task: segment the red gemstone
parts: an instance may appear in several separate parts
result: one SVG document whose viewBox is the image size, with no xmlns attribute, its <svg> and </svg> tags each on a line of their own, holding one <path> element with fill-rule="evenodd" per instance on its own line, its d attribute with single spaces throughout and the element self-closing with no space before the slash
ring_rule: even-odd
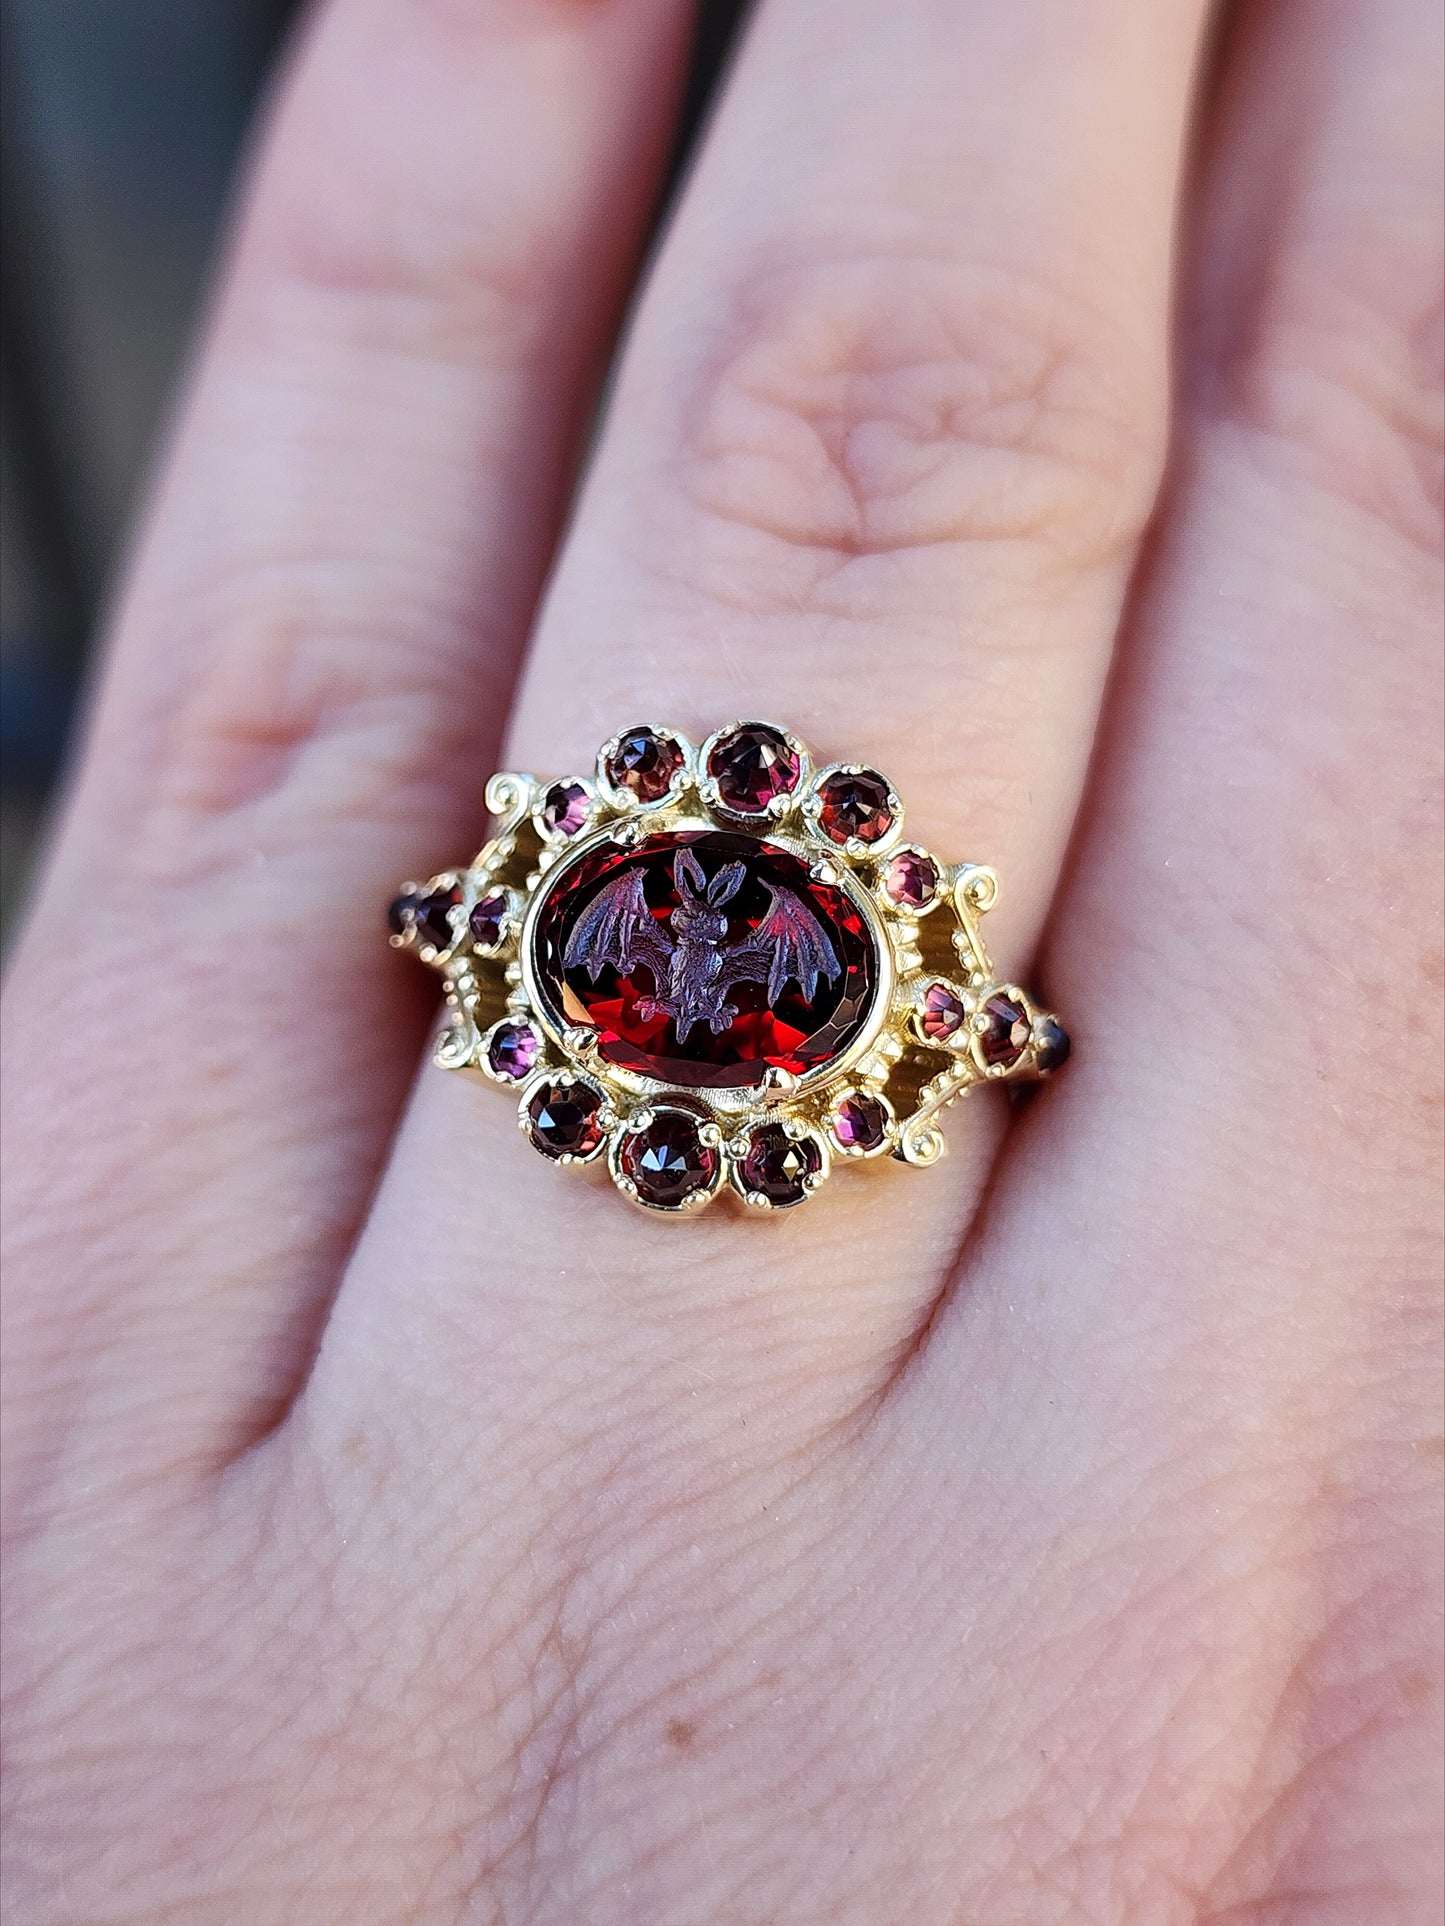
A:
<svg viewBox="0 0 1445 1926">
<path fill-rule="evenodd" d="M 508 912 L 508 898 L 504 892 L 493 892 L 478 900 L 470 912 L 469 929 L 473 940 L 482 948 L 494 948 L 501 940 Z"/>
<path fill-rule="evenodd" d="M 935 898 L 939 882 L 939 871 L 932 859 L 918 850 L 904 850 L 895 855 L 888 864 L 884 876 L 884 889 L 893 901 L 907 908 L 918 910 L 926 909 Z"/>
<path fill-rule="evenodd" d="M 721 1162 L 717 1150 L 702 1141 L 698 1120 L 679 1111 L 662 1111 L 643 1127 L 628 1134 L 623 1140 L 618 1159 L 620 1170 L 635 1186 L 639 1201 L 659 1209 L 677 1209 L 696 1193 L 710 1189 L 716 1181 Z"/>
<path fill-rule="evenodd" d="M 1000 993 L 988 999 L 981 1012 L 983 1023 L 978 1033 L 980 1054 L 987 1065 L 1009 1067 L 1018 1061 L 1029 1042 L 1030 1028 L 1027 1014 L 1021 1005 L 1009 996 Z"/>
<path fill-rule="evenodd" d="M 411 921 L 419 940 L 441 951 L 450 949 L 455 937 L 450 912 L 462 902 L 461 888 L 455 886 L 430 893 L 415 900 L 411 913 Z"/>
<path fill-rule="evenodd" d="M 924 995 L 919 1026 L 927 1040 L 940 1043 L 947 1042 L 958 1031 L 966 1015 L 965 1005 L 959 995 L 947 984 L 936 982 L 929 985 Z"/>
<path fill-rule="evenodd" d="M 559 782 L 551 785 L 544 795 L 541 810 L 542 821 L 549 833 L 560 836 L 573 836 L 587 821 L 590 811 L 587 790 L 576 782 Z"/>
<path fill-rule="evenodd" d="M 855 839 L 868 845 L 878 841 L 892 828 L 894 820 L 888 782 L 875 771 L 866 770 L 856 773 L 837 772 L 823 780 L 818 789 L 818 824 L 824 834 L 840 845 Z"/>
<path fill-rule="evenodd" d="M 754 723 L 741 725 L 718 738 L 707 757 L 707 772 L 717 785 L 719 799 L 726 808 L 740 814 L 763 814 L 774 799 L 792 793 L 801 777 L 801 762 L 785 736 L 771 725 Z"/>
<path fill-rule="evenodd" d="M 878 1097 L 865 1093 L 852 1093 L 839 1103 L 833 1118 L 833 1129 L 838 1142 L 846 1148 L 867 1153 L 881 1148 L 887 1139 L 889 1115 L 886 1105 Z"/>
<path fill-rule="evenodd" d="M 742 1186 L 747 1192 L 764 1197 L 775 1207 L 785 1207 L 799 1203 L 808 1195 L 810 1179 L 815 1179 L 821 1170 L 822 1158 L 817 1142 L 811 1137 L 791 1139 L 781 1124 L 767 1124 L 754 1129 L 740 1166 Z"/>
<path fill-rule="evenodd" d="M 657 802 L 667 795 L 684 760 L 683 750 L 676 739 L 644 727 L 628 731 L 619 738 L 605 765 L 606 778 L 614 788 L 627 791 L 641 803 Z"/>
<path fill-rule="evenodd" d="M 527 1103 L 530 1139 L 536 1148 L 550 1158 L 574 1157 L 585 1158 L 598 1149 L 605 1135 L 598 1114 L 602 1105 L 602 1093 L 594 1086 L 573 1079 L 544 1083 Z"/>
<path fill-rule="evenodd" d="M 540 1040 L 536 1032 L 526 1023 L 508 1021 L 498 1025 L 491 1035 L 487 1049 L 487 1063 L 494 1073 L 514 1081 L 523 1081 L 533 1068 L 540 1052 Z"/>
<path fill-rule="evenodd" d="M 1051 1072 L 1061 1067 L 1071 1053 L 1071 1038 L 1056 1018 L 1050 1016 L 1041 1018 L 1035 1029 L 1035 1060 L 1039 1071 Z"/>
<path fill-rule="evenodd" d="M 760 1085 L 771 1067 L 799 1075 L 839 1057 L 869 1020 L 879 983 L 878 961 L 863 913 L 843 887 L 814 880 L 803 861 L 775 844 L 738 833 L 674 831 L 647 837 L 631 848 L 607 843 L 558 868 L 538 909 L 531 961 L 556 1027 L 582 1026 L 593 1032 L 603 1060 L 681 1088 L 734 1088 Z"/>
</svg>

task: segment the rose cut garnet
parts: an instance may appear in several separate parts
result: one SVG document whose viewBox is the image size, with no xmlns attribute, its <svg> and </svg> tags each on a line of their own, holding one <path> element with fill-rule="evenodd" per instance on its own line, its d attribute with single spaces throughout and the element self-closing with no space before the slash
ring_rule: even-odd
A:
<svg viewBox="0 0 1445 1926">
<path fill-rule="evenodd" d="M 764 814 L 775 799 L 793 792 L 801 776 L 801 760 L 784 735 L 770 724 L 743 724 L 719 737 L 707 757 L 707 772 L 717 786 L 718 797 L 725 808 L 742 815 Z"/>
<path fill-rule="evenodd" d="M 505 924 L 508 910 L 508 898 L 504 892 L 492 892 L 478 900 L 470 912 L 468 924 L 472 938 L 481 948 L 493 948 L 500 942 Z"/>
<path fill-rule="evenodd" d="M 642 727 L 624 733 L 606 760 L 605 773 L 612 788 L 630 793 L 640 804 L 656 803 L 667 795 L 684 760 L 682 748 L 674 737 L 659 734 L 650 728 Z"/>
<path fill-rule="evenodd" d="M 1011 1067 L 1022 1055 L 1029 1041 L 1030 1032 L 1027 1011 L 1011 997 L 1000 993 L 989 998 L 982 1007 L 978 1032 L 980 1055 L 988 1066 Z"/>
<path fill-rule="evenodd" d="M 1055 1017 L 1043 1017 L 1035 1027 L 1035 1059 L 1038 1069 L 1043 1072 L 1051 1072 L 1061 1067 L 1071 1054 L 1071 1038 Z"/>
<path fill-rule="evenodd" d="M 782 1124 L 762 1125 L 753 1131 L 739 1168 L 742 1185 L 747 1193 L 765 1198 L 775 1207 L 786 1207 L 802 1202 L 808 1194 L 811 1180 L 816 1180 L 821 1170 L 822 1160 L 818 1144 L 812 1137 L 790 1138 Z"/>
<path fill-rule="evenodd" d="M 565 837 L 575 835 L 587 821 L 590 812 L 587 792 L 581 784 L 574 782 L 558 782 L 551 785 L 544 795 L 541 810 L 542 822 L 549 833 Z"/>
<path fill-rule="evenodd" d="M 558 868 L 538 908 L 530 958 L 546 1013 L 559 1032 L 575 1025 L 592 1032 L 602 1060 L 672 1086 L 697 1089 L 758 1087 L 772 1068 L 799 1076 L 837 1059 L 868 1024 L 881 984 L 879 957 L 861 907 L 844 885 L 819 882 L 803 860 L 776 844 L 739 833 L 671 830 L 626 846 L 606 842 Z"/>
<path fill-rule="evenodd" d="M 462 892 L 458 886 L 436 890 L 412 900 L 410 923 L 420 941 L 440 951 L 449 950 L 455 938 L 450 912 L 462 902 Z"/>
<path fill-rule="evenodd" d="M 929 985 L 924 995 L 920 1016 L 920 1027 L 926 1039 L 936 1043 L 945 1043 L 957 1033 L 966 1015 L 965 1006 L 958 993 L 945 983 L 936 982 Z"/>
<path fill-rule="evenodd" d="M 599 1117 L 603 1099 L 601 1091 L 586 1082 L 561 1079 L 545 1083 L 536 1090 L 527 1105 L 530 1138 L 534 1147 L 553 1160 L 565 1157 L 586 1158 L 600 1147 L 604 1133 Z"/>
<path fill-rule="evenodd" d="M 536 1032 L 527 1023 L 507 1021 L 498 1025 L 491 1035 L 487 1048 L 487 1062 L 494 1074 L 519 1082 L 524 1080 L 535 1064 L 540 1051 L 540 1040 Z"/>
<path fill-rule="evenodd" d="M 865 1153 L 879 1149 L 886 1142 L 888 1131 L 888 1109 L 881 1099 L 868 1093 L 854 1091 L 839 1103 L 833 1119 L 833 1132 L 839 1143 L 846 1149 Z"/>
<path fill-rule="evenodd" d="M 890 899 L 901 906 L 915 910 L 923 910 L 935 899 L 939 882 L 939 870 L 931 858 L 917 850 L 902 850 L 892 858 L 884 872 L 884 888 Z"/>
<path fill-rule="evenodd" d="M 888 782 L 876 771 L 865 770 L 854 773 L 839 771 L 825 778 L 818 788 L 818 825 L 830 840 L 841 845 L 854 841 L 871 844 L 881 840 L 893 826 L 894 819 Z"/>
<path fill-rule="evenodd" d="M 619 1169 L 635 1188 L 639 1201 L 658 1209 L 678 1209 L 693 1195 L 711 1188 L 719 1174 L 720 1162 L 718 1150 L 702 1141 L 698 1120 L 682 1112 L 669 1110 L 656 1113 L 645 1125 L 625 1135 L 618 1156 Z"/>
</svg>

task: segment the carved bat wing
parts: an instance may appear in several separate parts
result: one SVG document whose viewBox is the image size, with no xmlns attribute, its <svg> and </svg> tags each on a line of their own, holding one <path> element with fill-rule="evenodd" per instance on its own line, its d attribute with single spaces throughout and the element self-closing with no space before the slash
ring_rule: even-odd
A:
<svg viewBox="0 0 1445 1926">
<path fill-rule="evenodd" d="M 755 930 L 730 948 L 723 960 L 721 976 L 723 989 L 739 981 L 766 981 L 769 1003 L 775 1003 L 789 980 L 796 982 L 805 998 L 812 999 L 820 977 L 830 984 L 842 970 L 826 931 L 812 911 L 790 890 L 772 887 L 770 906 Z"/>
<path fill-rule="evenodd" d="M 653 915 L 645 900 L 643 871 L 634 869 L 605 886 L 580 916 L 569 937 L 564 954 L 564 968 L 582 967 L 594 983 L 609 964 L 626 973 L 644 962 L 651 970 L 658 993 L 664 986 L 675 945 L 672 935 Z"/>
</svg>

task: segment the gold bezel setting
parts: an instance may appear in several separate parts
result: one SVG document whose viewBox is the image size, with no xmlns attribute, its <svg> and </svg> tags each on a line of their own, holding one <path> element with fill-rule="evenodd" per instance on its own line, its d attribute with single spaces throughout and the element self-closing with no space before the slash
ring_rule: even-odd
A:
<svg viewBox="0 0 1445 1926">
<path fill-rule="evenodd" d="M 835 1167 L 884 1157 L 926 1168 L 945 1152 L 941 1113 L 978 1084 L 1049 1077 L 1068 1057 L 1068 1038 L 1054 1015 L 994 972 L 978 928 L 999 892 L 994 872 L 973 863 L 950 864 L 902 836 L 903 806 L 892 786 L 872 766 L 850 761 L 818 764 L 798 736 L 774 723 L 736 723 L 711 733 L 697 749 L 679 729 L 650 724 L 619 732 L 601 746 L 592 775 L 542 779 L 523 773 L 499 773 L 486 785 L 494 832 L 472 864 L 406 887 L 391 910 L 391 938 L 443 976 L 448 1016 L 433 1053 L 440 1067 L 468 1070 L 515 1093 L 520 1128 L 550 1161 L 607 1169 L 620 1193 L 655 1215 L 689 1217 L 726 1192 L 759 1212 L 791 1208 L 824 1187 Z M 717 832 L 758 842 L 760 864 L 791 862 L 800 896 L 847 906 L 854 943 L 866 948 L 868 999 L 836 1053 L 793 1071 L 768 1063 L 746 1083 L 696 1085 L 610 1060 L 596 1030 L 555 1006 L 536 955 L 539 918 L 589 858 L 656 864 L 664 847 L 721 847 Z M 907 855 L 933 883 L 926 901 L 899 900 L 887 887 L 892 865 Z M 708 765 L 721 744 L 742 773 L 729 793 Z M 503 908 L 493 935 L 473 934 L 473 911 L 495 899 Z M 774 1024 L 775 995 L 759 986 L 763 1025 Z M 711 1029 L 728 1028 L 737 1011 L 726 1004 Z M 659 1061 L 682 1076 L 686 1050 Z M 624 741 L 624 782 L 608 775 Z M 651 1131 L 645 1159 L 635 1154 L 639 1133 Z M 665 1032 L 676 1038 L 687 1010 Z"/>
</svg>

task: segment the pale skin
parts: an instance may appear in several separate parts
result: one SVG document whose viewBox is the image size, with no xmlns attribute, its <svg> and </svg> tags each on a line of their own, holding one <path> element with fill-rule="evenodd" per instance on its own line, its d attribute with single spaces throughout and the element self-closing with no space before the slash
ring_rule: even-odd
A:
<svg viewBox="0 0 1445 1926">
<path fill-rule="evenodd" d="M 113 623 L 102 686 L 10 983 L 6 1030 L 6 1919 L 223 1926 L 1430 1926 L 1440 1916 L 1440 21 L 1436 0 L 1245 0 L 1218 38 L 1201 0 L 765 0 L 642 290 L 580 495 L 563 514 L 658 189 L 690 23 L 683 0 L 332 0 L 311 19 L 269 115 L 220 292 Z M 582 770 L 613 728 L 653 718 L 702 735 L 735 714 L 778 715 L 825 754 L 874 761 L 900 786 L 917 840 L 1002 873 L 990 942 L 1071 1024 L 1076 1061 L 1024 1114 L 982 1092 L 951 1116 L 945 1165 L 851 1171 L 798 1213 L 659 1224 L 528 1150 L 503 1096 L 421 1064 L 429 992 L 383 939 L 388 894 L 478 846 L 489 769 Z"/>
</svg>

